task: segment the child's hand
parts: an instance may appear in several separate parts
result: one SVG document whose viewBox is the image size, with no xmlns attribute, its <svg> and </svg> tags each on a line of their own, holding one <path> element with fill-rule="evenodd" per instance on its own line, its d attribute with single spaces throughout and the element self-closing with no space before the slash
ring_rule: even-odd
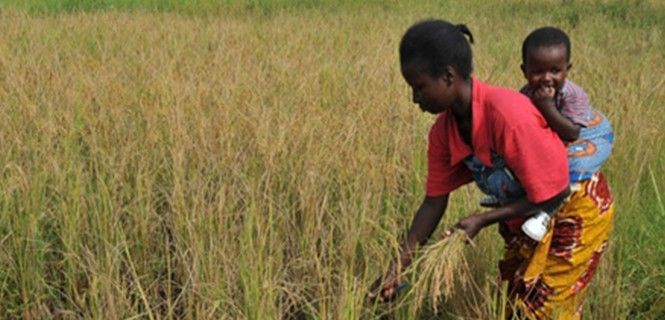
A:
<svg viewBox="0 0 665 320">
<path fill-rule="evenodd" d="M 550 86 L 544 86 L 535 90 L 532 99 L 532 101 L 537 108 L 540 109 L 546 107 L 554 107 L 555 103 L 554 98 L 556 94 L 556 89 Z"/>
</svg>

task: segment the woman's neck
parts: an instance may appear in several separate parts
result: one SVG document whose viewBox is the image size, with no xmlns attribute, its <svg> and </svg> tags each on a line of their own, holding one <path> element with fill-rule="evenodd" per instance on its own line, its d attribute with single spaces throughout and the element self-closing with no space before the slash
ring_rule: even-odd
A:
<svg viewBox="0 0 665 320">
<path fill-rule="evenodd" d="M 472 110 L 471 104 L 472 98 L 472 82 L 470 81 L 463 80 L 458 83 L 456 83 L 458 95 L 456 101 L 451 108 L 455 119 L 456 120 L 459 133 L 463 140 L 467 145 L 472 146 Z"/>
<path fill-rule="evenodd" d="M 452 111 L 454 115 L 458 122 L 466 122 L 471 121 L 472 112 L 471 108 L 472 94 L 472 80 L 461 80 L 457 85 L 459 88 L 458 93 L 459 95 L 456 102 L 452 107 Z"/>
</svg>

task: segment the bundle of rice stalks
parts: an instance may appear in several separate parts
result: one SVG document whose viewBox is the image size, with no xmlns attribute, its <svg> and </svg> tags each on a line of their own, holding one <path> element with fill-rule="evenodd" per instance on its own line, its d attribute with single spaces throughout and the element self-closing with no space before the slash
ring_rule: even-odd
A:
<svg viewBox="0 0 665 320">
<path fill-rule="evenodd" d="M 469 266 L 464 253 L 468 237 L 464 231 L 459 229 L 455 229 L 446 232 L 441 240 L 426 247 L 418 260 L 414 263 L 415 281 L 413 287 L 413 292 L 415 299 L 415 304 L 416 310 L 419 310 L 425 299 L 429 298 L 433 309 L 438 312 L 437 307 L 442 298 L 449 299 L 458 288 L 465 290 L 469 287 L 472 280 Z"/>
</svg>

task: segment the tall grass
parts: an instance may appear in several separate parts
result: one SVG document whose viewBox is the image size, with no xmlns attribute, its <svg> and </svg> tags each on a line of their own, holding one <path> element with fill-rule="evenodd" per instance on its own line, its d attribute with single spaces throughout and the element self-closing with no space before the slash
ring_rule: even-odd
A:
<svg viewBox="0 0 665 320">
<path fill-rule="evenodd" d="M 130 1 L 72 2 L 73 10 L 35 1 L 16 2 L 0 7 L 0 188 L 0 318 L 188 318 L 264 319 L 290 317 L 334 319 L 373 318 L 385 313 L 396 318 L 411 318 L 415 312 L 407 300 L 392 306 L 370 306 L 363 301 L 366 288 L 385 269 L 423 196 L 426 133 L 433 119 L 416 111 L 399 71 L 396 52 L 400 35 L 417 19 L 434 16 L 467 23 L 475 34 L 475 75 L 482 80 L 517 88 L 524 82 L 519 71 L 519 43 L 531 29 L 546 24 L 556 24 L 571 32 L 574 48 L 572 78 L 588 91 L 594 103 L 611 118 L 617 135 L 616 149 L 606 169 L 618 203 L 615 233 L 587 301 L 586 315 L 593 319 L 659 318 L 664 315 L 665 251 L 660 244 L 665 223 L 662 207 L 665 173 L 663 123 L 665 57 L 660 3 L 566 2 L 516 4 L 512 2 L 429 3 L 411 7 L 404 3 L 377 4 L 260 2 L 261 11 L 231 1 L 206 11 L 205 2 L 189 2 L 193 9 L 182 8 L 179 1 L 153 1 L 155 7 Z M 475 240 L 482 251 L 470 250 L 467 257 L 480 290 L 457 291 L 435 311 L 417 311 L 420 317 L 500 318 L 501 310 L 493 293 L 500 242 L 495 230 L 485 230 Z M 455 192 L 443 225 L 448 225 L 477 207 L 478 194 L 473 187 Z"/>
</svg>

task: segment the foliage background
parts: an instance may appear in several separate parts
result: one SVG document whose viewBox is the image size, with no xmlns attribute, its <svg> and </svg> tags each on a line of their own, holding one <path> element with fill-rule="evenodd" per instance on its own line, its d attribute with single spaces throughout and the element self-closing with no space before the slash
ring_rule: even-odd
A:
<svg viewBox="0 0 665 320">
<path fill-rule="evenodd" d="M 0 317 L 29 319 L 168 318 L 333 318 L 501 318 L 493 288 L 501 242 L 493 227 L 478 236 L 479 250 L 468 250 L 478 286 L 473 290 L 458 290 L 437 315 L 429 308 L 414 310 L 408 296 L 391 306 L 369 306 L 363 301 L 367 285 L 384 271 L 423 196 L 426 133 L 433 120 L 410 104 L 410 93 L 399 72 L 396 47 L 403 32 L 418 19 L 437 17 L 467 24 L 474 33 L 475 77 L 490 83 L 519 89 L 524 80 L 519 70 L 521 41 L 534 27 L 554 24 L 568 31 L 573 41 L 573 80 L 585 88 L 596 106 L 611 118 L 616 132 L 615 152 L 605 168 L 617 200 L 616 231 L 587 300 L 586 317 L 593 319 L 656 319 L 665 317 L 665 247 L 661 245 L 665 221 L 665 140 L 663 136 L 665 89 L 665 5 L 656 1 L 426 1 L 415 3 L 392 1 L 356 1 L 66 0 L 3 0 L 0 5 L 0 185 Z M 442 227 L 477 208 L 478 191 L 466 187 L 455 193 Z"/>
</svg>

